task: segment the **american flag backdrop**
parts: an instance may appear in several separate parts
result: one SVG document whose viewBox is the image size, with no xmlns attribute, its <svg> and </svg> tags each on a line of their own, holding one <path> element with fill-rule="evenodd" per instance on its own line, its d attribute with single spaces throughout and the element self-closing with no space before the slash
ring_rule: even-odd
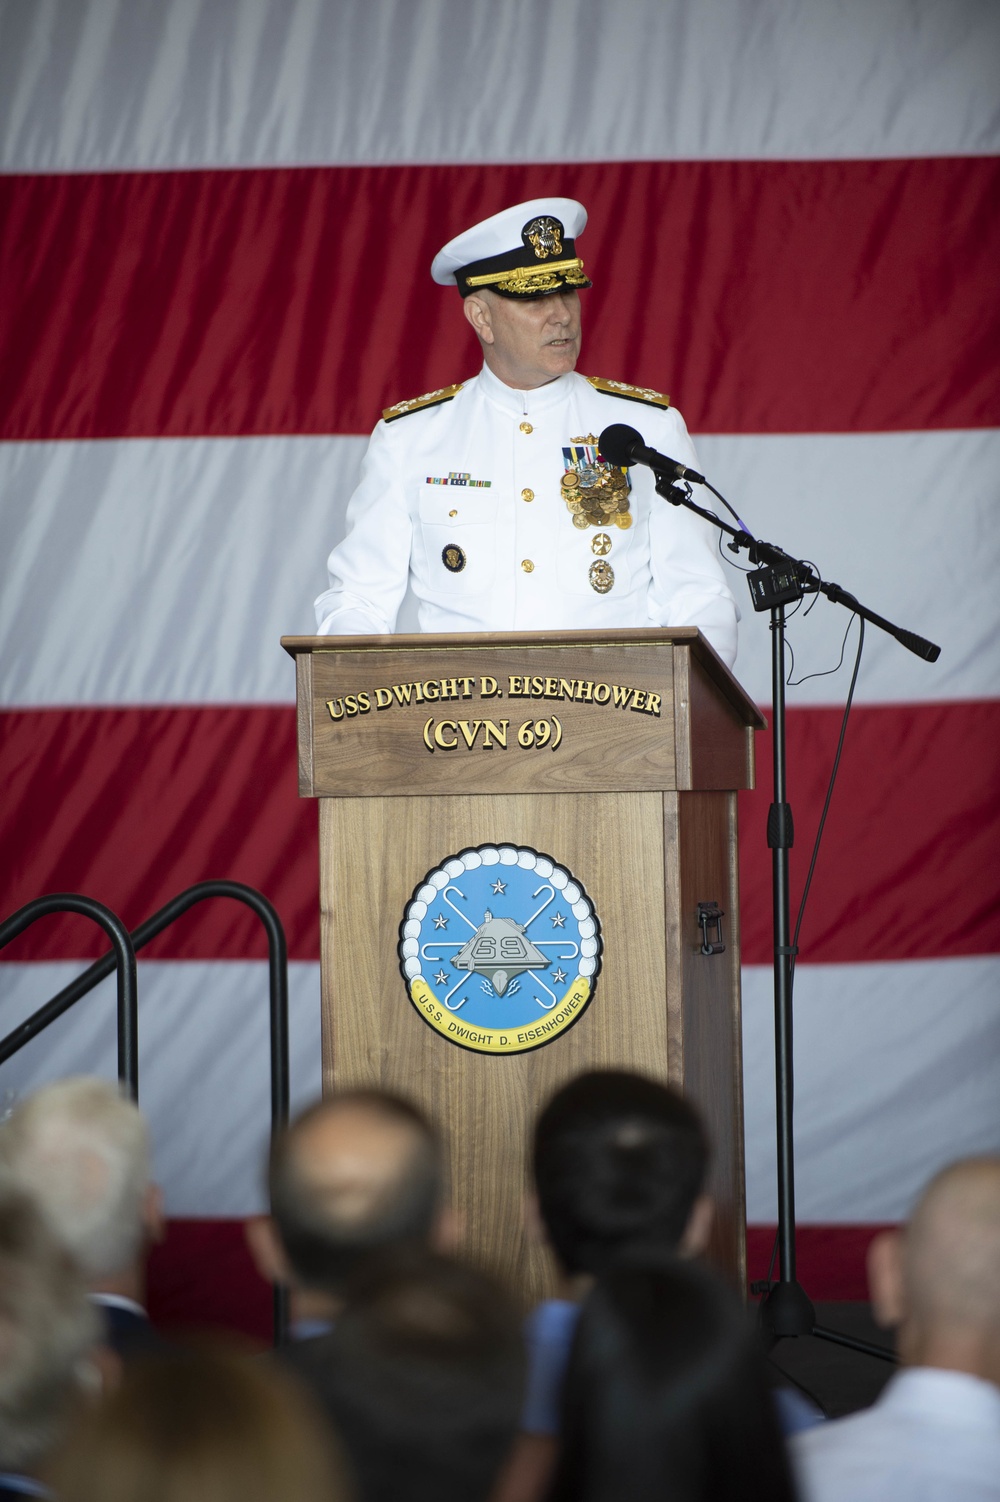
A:
<svg viewBox="0 0 1000 1502">
<path fill-rule="evenodd" d="M 796 981 L 798 1212 L 812 1247 L 857 1246 L 871 1225 L 899 1219 L 927 1174 L 958 1154 L 1000 1146 L 1000 383 L 1000 9 L 989 0 L 340 0 L 0 0 L 0 679 L 2 683 L 2 917 L 39 893 L 77 889 L 110 904 L 132 927 L 190 882 L 223 875 L 259 886 L 277 905 L 290 936 L 294 1097 L 315 1095 L 320 1082 L 316 806 L 297 799 L 293 668 L 277 638 L 313 630 L 312 609 L 370 431 L 383 406 L 474 374 L 480 362 L 454 293 L 429 282 L 431 256 L 454 233 L 513 202 L 552 193 L 587 204 L 584 371 L 670 392 L 695 438 L 703 468 L 756 533 L 807 559 L 880 613 L 943 646 L 932 666 L 869 627 L 842 767 L 803 931 Z M 256 1209 L 268 1110 L 265 948 L 249 915 L 221 902 L 200 908 L 147 950 L 140 966 L 141 1088 L 171 1215 L 208 1233 Z M 741 805 L 748 1214 L 761 1227 L 775 1217 L 770 942 L 769 739 L 758 737 L 758 790 Z M 796 819 L 792 899 L 797 900 L 827 782 L 856 643 L 847 613 L 821 600 L 790 623 L 789 793 Z M 0 955 L 0 1031 L 6 1032 L 105 947 L 82 919 L 48 919 Z M 106 985 L 0 1071 L 0 1096 L 81 1068 L 114 1075 L 113 985 Z M 737 674 L 762 707 L 770 700 L 768 624 L 732 573 L 743 616 Z M 829 1257 L 817 1293 L 859 1290 Z"/>
</svg>

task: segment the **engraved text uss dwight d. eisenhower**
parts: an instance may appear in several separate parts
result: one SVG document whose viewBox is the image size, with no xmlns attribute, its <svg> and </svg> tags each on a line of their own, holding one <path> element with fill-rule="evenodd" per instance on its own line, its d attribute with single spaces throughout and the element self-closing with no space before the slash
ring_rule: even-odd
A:
<svg viewBox="0 0 1000 1502">
<path fill-rule="evenodd" d="M 392 709 L 463 700 L 500 698 L 563 701 L 603 706 L 661 717 L 661 694 L 634 686 L 577 678 L 510 674 L 504 690 L 496 677 L 489 675 L 422 680 L 377 687 L 325 700 L 331 720 L 338 721 Z"/>
</svg>

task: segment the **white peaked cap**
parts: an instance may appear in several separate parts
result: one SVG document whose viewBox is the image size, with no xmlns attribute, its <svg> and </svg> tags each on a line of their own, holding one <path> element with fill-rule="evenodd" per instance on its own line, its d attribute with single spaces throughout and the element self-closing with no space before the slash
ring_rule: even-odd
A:
<svg viewBox="0 0 1000 1502">
<path fill-rule="evenodd" d="M 449 241 L 436 255 L 431 266 L 432 279 L 440 285 L 461 285 L 459 273 L 476 271 L 485 262 L 483 283 L 509 295 L 537 295 L 524 280 L 523 272 L 550 282 L 554 278 L 559 285 L 589 285 L 575 256 L 573 241 L 586 228 L 587 212 L 580 202 L 565 197 L 538 198 L 512 206 L 484 220 Z M 541 293 L 553 288 L 539 285 Z M 541 221 L 541 234 L 534 226 Z M 534 239 L 528 238 L 534 228 Z"/>
</svg>

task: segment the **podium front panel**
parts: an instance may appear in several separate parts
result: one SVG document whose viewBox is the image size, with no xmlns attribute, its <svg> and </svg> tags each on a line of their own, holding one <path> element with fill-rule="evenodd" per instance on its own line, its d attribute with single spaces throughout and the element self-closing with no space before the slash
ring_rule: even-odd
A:
<svg viewBox="0 0 1000 1502">
<path fill-rule="evenodd" d="M 741 1286 L 745 1266 L 736 812 L 736 790 L 753 784 L 753 733 L 762 717 L 697 631 L 684 629 L 536 635 L 285 639 L 297 662 L 300 792 L 320 800 L 324 1088 L 368 1085 L 396 1090 L 419 1102 L 439 1124 L 450 1148 L 452 1194 L 463 1224 L 465 1250 L 519 1290 L 526 1304 L 554 1291 L 554 1268 L 524 1227 L 531 1131 L 538 1111 L 561 1084 L 586 1069 L 622 1067 L 671 1082 L 693 1097 L 704 1114 L 712 1144 L 711 1187 L 719 1207 L 711 1254 Z M 508 893 L 499 864 L 496 889 L 479 868 L 504 861 L 525 873 Z M 701 903 L 723 916 L 708 945 L 698 920 Z M 577 937 L 564 945 L 554 926 L 573 914 Z"/>
<path fill-rule="evenodd" d="M 320 800 L 325 1089 L 364 1085 L 394 1089 L 419 1102 L 439 1124 L 451 1147 L 451 1183 L 467 1251 L 533 1300 L 553 1291 L 553 1269 L 545 1252 L 524 1235 L 524 1198 L 530 1187 L 530 1131 L 539 1109 L 560 1084 L 586 1069 L 612 1067 L 636 1070 L 674 1083 L 698 1097 L 715 1143 L 713 1185 L 721 1203 L 716 1258 L 738 1279 L 742 1265 L 742 1135 L 731 1131 L 739 1092 L 738 979 L 730 955 L 702 956 L 696 901 L 713 900 L 732 912 L 725 798 L 715 818 L 714 850 L 695 838 L 701 872 L 687 872 L 685 842 L 705 810 L 694 809 L 687 821 L 679 810 L 685 794 L 631 793 L 610 795 L 503 795 L 408 799 L 402 818 L 399 800 L 386 798 Z M 499 1057 L 457 1046 L 426 1023 L 408 996 L 399 958 L 400 925 L 408 903 L 425 875 L 453 853 L 488 844 L 528 847 L 558 860 L 585 888 L 601 923 L 603 959 L 592 998 L 578 1021 L 546 1045 Z M 693 1016 L 684 1004 L 691 987 L 699 989 Z M 673 916 L 683 891 L 687 916 Z"/>
</svg>

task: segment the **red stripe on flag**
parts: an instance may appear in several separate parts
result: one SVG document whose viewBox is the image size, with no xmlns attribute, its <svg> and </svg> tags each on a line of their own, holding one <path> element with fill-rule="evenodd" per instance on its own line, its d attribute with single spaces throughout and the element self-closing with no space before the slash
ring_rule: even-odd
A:
<svg viewBox="0 0 1000 1502">
<path fill-rule="evenodd" d="M 0 436 L 15 439 L 369 432 L 382 406 L 472 374 L 479 358 L 452 291 L 432 289 L 427 269 L 434 252 L 452 233 L 510 203 L 555 191 L 582 197 L 592 218 L 580 249 L 593 276 L 583 369 L 671 391 L 694 431 L 760 433 L 1000 426 L 994 355 L 1000 341 L 999 159 L 967 158 L 897 161 L 607 163 L 566 166 L 426 166 L 87 174 L 0 178 Z"/>
<path fill-rule="evenodd" d="M 295 711 L 281 706 L 242 707 L 81 709 L 10 712 L 0 718 L 5 734 L 0 846 L 8 854 L 0 888 L 0 912 L 7 914 L 34 896 L 57 890 L 78 890 L 105 901 L 134 927 L 184 887 L 201 880 L 224 876 L 257 885 L 275 903 L 287 928 L 292 958 L 318 958 L 317 813 L 311 801 L 296 798 Z M 802 939 L 804 962 L 852 962 L 1000 953 L 1000 904 L 997 900 L 1000 791 L 995 749 L 1000 740 L 1000 700 L 961 704 L 861 707 L 854 711 Z M 789 714 L 789 791 L 798 830 L 792 865 L 793 898 L 797 900 L 835 746 L 839 719 L 837 710 L 802 709 Z M 757 740 L 761 786 L 741 808 L 743 958 L 749 964 L 770 960 L 770 855 L 765 842 L 769 748 L 764 736 Z M 265 954 L 259 926 L 235 904 L 219 901 L 187 916 L 145 952 L 180 958 L 238 958 Z M 6 960 L 90 957 L 106 949 L 104 938 L 78 917 L 45 920 L 4 952 Z"/>
<path fill-rule="evenodd" d="M 317 959 L 319 950 L 317 806 L 297 797 L 295 710 L 277 706 L 67 709 L 7 713 L 0 718 L 5 745 L 0 782 L 9 790 L 0 817 L 0 848 L 9 853 L 2 879 L 0 912 L 8 914 L 35 896 L 54 891 L 80 891 L 107 903 L 132 929 L 188 886 L 206 879 L 227 878 L 254 885 L 273 901 L 285 926 L 291 958 Z M 220 899 L 198 905 L 143 951 L 145 957 L 231 958 L 267 956 L 261 923 L 239 903 Z M 93 924 L 72 915 L 43 919 L 2 953 L 7 960 L 91 958 L 107 949 L 107 942 Z"/>
<path fill-rule="evenodd" d="M 167 1222 L 165 1241 L 151 1250 L 148 1303 L 153 1322 L 163 1330 L 221 1329 L 238 1331 L 264 1344 L 272 1338 L 272 1292 L 256 1271 L 246 1242 L 245 1223 L 238 1219 L 174 1219 Z M 799 1225 L 797 1234 L 798 1276 L 812 1298 L 823 1300 L 868 1300 L 864 1255 L 871 1240 L 883 1227 L 870 1225 Z M 767 1276 L 774 1239 L 774 1227 L 747 1226 L 748 1282 Z"/>
<path fill-rule="evenodd" d="M 1000 772 L 1000 700 L 963 703 L 863 706 L 852 711 L 839 773 L 800 937 L 803 962 L 842 963 L 1000 953 Z M 795 845 L 790 862 L 793 925 L 829 780 L 843 713 L 836 708 L 815 708 L 788 713 L 788 795 L 795 825 Z M 770 963 L 772 956 L 771 853 L 766 844 L 766 824 L 771 795 L 771 730 L 757 736 L 757 790 L 740 796 L 742 954 L 747 963 Z"/>
</svg>

